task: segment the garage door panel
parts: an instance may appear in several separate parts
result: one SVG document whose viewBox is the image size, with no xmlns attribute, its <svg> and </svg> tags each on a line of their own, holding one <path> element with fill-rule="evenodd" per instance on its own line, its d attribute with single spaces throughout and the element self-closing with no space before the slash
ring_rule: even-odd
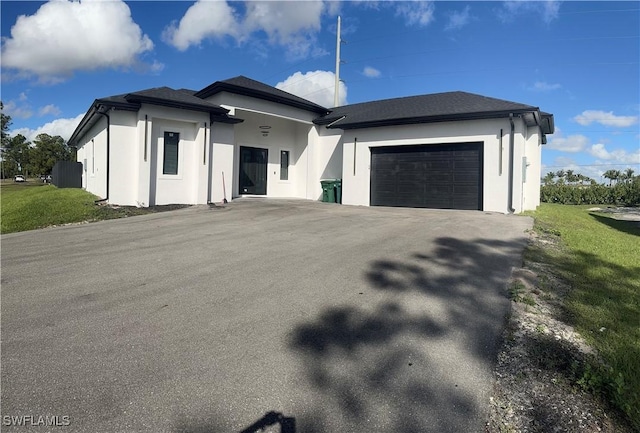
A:
<svg viewBox="0 0 640 433">
<path fill-rule="evenodd" d="M 399 146 L 371 148 L 372 155 L 371 172 L 371 205 L 388 206 L 470 209 L 482 209 L 482 154 L 483 142 L 448 144 L 441 145 Z"/>
</svg>

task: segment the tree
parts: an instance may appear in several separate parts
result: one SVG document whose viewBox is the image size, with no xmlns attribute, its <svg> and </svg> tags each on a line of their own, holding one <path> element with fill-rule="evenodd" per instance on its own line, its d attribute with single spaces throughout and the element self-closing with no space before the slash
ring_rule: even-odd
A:
<svg viewBox="0 0 640 433">
<path fill-rule="evenodd" d="M 11 123 L 11 117 L 4 113 L 4 107 L 2 101 L 0 101 L 1 131 L 0 154 L 1 160 L 2 158 L 0 169 L 0 178 L 4 179 L 6 177 L 10 175 L 5 169 L 9 168 L 9 164 L 5 160 L 4 152 L 7 142 L 9 138 L 8 130 Z"/>
<path fill-rule="evenodd" d="M 548 185 L 552 184 L 555 177 L 555 173 L 551 172 L 548 172 L 543 178 L 543 183 L 546 185 Z"/>
<path fill-rule="evenodd" d="M 619 171 L 610 169 L 610 170 L 605 171 L 602 176 L 607 179 L 609 179 L 609 186 L 613 185 L 612 184 L 612 181 L 617 180 L 619 177 L 620 172 Z"/>
<path fill-rule="evenodd" d="M 4 107 L 2 101 L 0 101 L 1 131 L 1 147 L 4 148 L 9 138 L 8 130 L 12 122 L 11 116 L 4 114 Z"/>
<path fill-rule="evenodd" d="M 622 179 L 631 183 L 634 177 L 634 170 L 630 168 L 627 168 L 624 172 L 622 176 Z"/>
<path fill-rule="evenodd" d="M 59 136 L 51 136 L 47 134 L 39 134 L 33 142 L 34 146 L 31 151 L 30 160 L 32 172 L 42 175 L 47 174 L 51 174 L 53 167 L 57 161 L 71 160 L 72 152 L 63 138 Z"/>
<path fill-rule="evenodd" d="M 573 170 L 567 170 L 566 173 L 566 177 L 567 183 L 571 184 L 577 181 L 577 178 Z"/>
<path fill-rule="evenodd" d="M 30 144 L 24 136 L 20 134 L 13 137 L 8 137 L 5 141 L 3 149 L 3 172 L 6 177 L 11 177 L 17 174 L 24 174 L 26 175 L 29 170 L 31 151 Z"/>
</svg>

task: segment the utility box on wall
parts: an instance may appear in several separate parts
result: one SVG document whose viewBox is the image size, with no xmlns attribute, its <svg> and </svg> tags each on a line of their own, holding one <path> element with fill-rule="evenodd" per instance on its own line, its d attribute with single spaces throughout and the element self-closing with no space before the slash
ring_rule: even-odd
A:
<svg viewBox="0 0 640 433">
<path fill-rule="evenodd" d="M 82 188 L 82 174 L 83 166 L 81 162 L 67 161 L 58 161 L 54 166 L 52 172 L 52 184 L 59 188 Z"/>
</svg>

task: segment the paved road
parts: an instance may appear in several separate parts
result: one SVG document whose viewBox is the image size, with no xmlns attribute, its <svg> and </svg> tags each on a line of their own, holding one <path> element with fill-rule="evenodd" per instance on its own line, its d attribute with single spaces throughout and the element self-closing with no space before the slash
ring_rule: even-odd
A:
<svg viewBox="0 0 640 433">
<path fill-rule="evenodd" d="M 50 431 L 42 427 L 7 427 L 7 416 L 32 416 L 26 423 L 37 424 L 41 415 L 68 426 L 50 429 L 56 432 L 239 432 L 255 423 L 264 425 L 277 419 L 263 416 L 271 411 L 283 414 L 288 432 L 481 432 L 487 411 L 492 365 L 507 305 L 506 284 L 512 266 L 519 264 L 530 218 L 477 212 L 353 207 L 294 200 L 239 200 L 222 209 L 196 207 L 160 214 L 6 235 L 2 237 L 2 431 Z M 280 423 L 265 431 L 280 432 Z"/>
</svg>

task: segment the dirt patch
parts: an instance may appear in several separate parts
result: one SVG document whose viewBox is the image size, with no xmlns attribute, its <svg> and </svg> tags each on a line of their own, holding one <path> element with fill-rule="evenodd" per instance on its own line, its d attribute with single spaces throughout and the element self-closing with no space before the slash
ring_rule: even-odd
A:
<svg viewBox="0 0 640 433">
<path fill-rule="evenodd" d="M 546 432 L 589 433 L 593 432 L 616 433 L 630 433 L 634 431 L 626 421 L 602 399 L 584 390 L 579 384 L 584 372 L 586 357 L 598 355 L 568 323 L 567 314 L 563 307 L 563 300 L 572 288 L 556 275 L 553 268 L 537 259 L 536 251 L 561 248 L 558 236 L 553 233 L 531 232 L 526 263 L 524 267 L 513 270 L 510 291 L 512 309 L 495 369 L 495 379 L 489 419 L 486 426 L 486 433 Z"/>
</svg>

